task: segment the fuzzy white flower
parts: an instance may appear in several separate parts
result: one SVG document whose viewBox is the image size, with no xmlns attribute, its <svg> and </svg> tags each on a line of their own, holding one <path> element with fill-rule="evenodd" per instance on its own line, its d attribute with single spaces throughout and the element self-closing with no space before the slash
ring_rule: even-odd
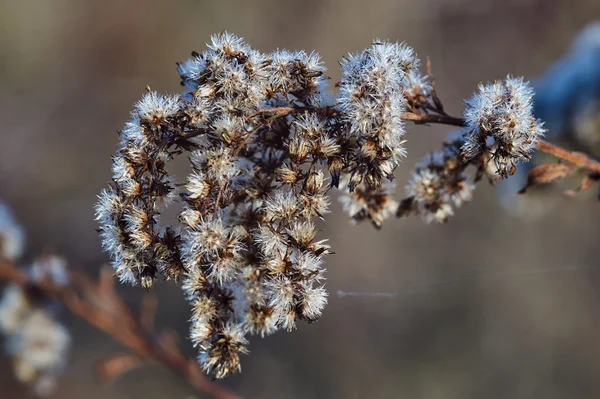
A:
<svg viewBox="0 0 600 399">
<path fill-rule="evenodd" d="M 179 96 L 169 96 L 161 95 L 154 91 L 145 94 L 136 104 L 136 109 L 141 120 L 147 122 L 154 124 L 159 124 L 167 118 L 175 115 L 180 109 Z"/>
<path fill-rule="evenodd" d="M 327 297 L 328 295 L 324 287 L 318 287 L 316 288 L 308 288 L 304 290 L 300 303 L 302 311 L 302 315 L 309 320 L 313 320 L 318 319 L 321 315 L 324 307 L 327 303 Z"/>
<path fill-rule="evenodd" d="M 360 152 L 357 161 L 363 169 L 359 172 L 366 178 L 368 184 L 375 187 L 381 185 L 381 177 L 393 178 L 393 171 L 405 154 L 403 137 L 405 133 L 402 117 L 406 103 L 404 92 L 408 82 L 407 75 L 412 70 L 416 70 L 418 63 L 411 48 L 403 44 L 376 41 L 372 46 L 360 53 L 348 55 L 342 63 L 342 76 L 338 104 L 343 120 L 347 122 L 351 133 L 355 135 L 360 145 Z M 354 189 L 353 183 L 350 191 Z"/>
<path fill-rule="evenodd" d="M 265 200 L 265 213 L 268 221 L 290 220 L 296 216 L 299 210 L 298 207 L 298 203 L 296 197 L 292 191 L 280 189 L 273 193 L 270 197 Z"/>
<path fill-rule="evenodd" d="M 515 172 L 517 163 L 521 161 L 528 161 L 535 146 L 537 139 L 543 136 L 545 130 L 542 123 L 533 117 L 533 90 L 530 85 L 521 78 L 508 77 L 502 81 L 491 84 L 479 86 L 479 90 L 466 103 L 466 108 L 464 114 L 466 124 L 465 135 L 465 143 L 462 148 L 463 156 L 467 159 L 472 159 L 483 154 L 489 146 L 488 138 L 493 139 L 494 152 L 491 160 L 495 163 L 499 177 L 505 178 Z"/>
<path fill-rule="evenodd" d="M 362 184 L 354 188 L 354 191 L 350 192 L 349 188 L 350 180 L 350 175 L 344 175 L 340 182 L 339 189 L 342 194 L 338 197 L 343 209 L 350 217 L 353 222 L 361 221 L 367 218 L 371 220 L 376 227 L 380 227 L 382 223 L 396 212 L 399 203 L 394 199 L 394 194 L 396 186 L 393 182 L 385 182 L 375 190 Z"/>
</svg>

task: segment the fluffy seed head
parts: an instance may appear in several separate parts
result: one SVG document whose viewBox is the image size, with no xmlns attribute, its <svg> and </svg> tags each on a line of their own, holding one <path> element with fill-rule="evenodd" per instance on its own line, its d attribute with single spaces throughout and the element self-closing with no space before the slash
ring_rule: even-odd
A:
<svg viewBox="0 0 600 399">
<path fill-rule="evenodd" d="M 499 176 L 505 178 L 515 172 L 517 163 L 521 161 L 528 161 L 535 146 L 536 140 L 544 134 L 545 130 L 542 123 L 533 116 L 533 90 L 530 85 L 521 78 L 514 78 L 509 76 L 503 80 L 485 85 L 480 85 L 478 91 L 467 101 L 464 115 L 466 124 L 465 135 L 465 142 L 462 148 L 462 154 L 468 160 L 482 155 L 490 145 L 488 139 L 492 140 L 494 150 L 492 158 Z"/>
</svg>

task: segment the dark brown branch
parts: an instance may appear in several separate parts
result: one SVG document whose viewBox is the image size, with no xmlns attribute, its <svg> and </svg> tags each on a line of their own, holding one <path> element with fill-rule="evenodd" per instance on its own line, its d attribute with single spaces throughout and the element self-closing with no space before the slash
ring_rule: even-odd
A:
<svg viewBox="0 0 600 399">
<path fill-rule="evenodd" d="M 176 341 L 168 332 L 160 335 L 155 339 L 148 337 L 144 328 L 117 294 L 113 285 L 113 277 L 111 273 L 105 273 L 97 283 L 84 274 L 73 271 L 70 274 L 70 284 L 66 286 L 56 286 L 50 282 L 36 283 L 31 281 L 25 271 L 10 263 L 0 262 L 0 279 L 24 287 L 33 287 L 43 294 L 60 302 L 72 313 L 108 335 L 128 348 L 146 362 L 160 364 L 186 380 L 195 389 L 217 399 L 242 399 L 241 397 L 212 382 L 205 376 L 196 360 L 186 358 L 176 345 Z"/>
<path fill-rule="evenodd" d="M 310 107 L 303 106 L 299 107 L 284 107 L 266 108 L 259 110 L 256 114 L 249 116 L 252 118 L 259 116 L 269 116 L 277 118 L 295 113 L 303 112 L 322 113 L 326 114 L 333 111 L 333 108 L 329 107 Z"/>
<path fill-rule="evenodd" d="M 437 114 L 419 114 L 408 112 L 404 112 L 401 118 L 405 121 L 410 121 L 416 124 L 422 124 L 435 123 L 448 125 L 460 127 L 464 127 L 464 121 L 462 118 L 458 118 L 450 116 Z"/>
</svg>

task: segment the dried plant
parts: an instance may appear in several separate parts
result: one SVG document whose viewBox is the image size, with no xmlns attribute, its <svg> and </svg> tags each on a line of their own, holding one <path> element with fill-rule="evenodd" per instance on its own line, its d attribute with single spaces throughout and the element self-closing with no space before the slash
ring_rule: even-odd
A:
<svg viewBox="0 0 600 399">
<path fill-rule="evenodd" d="M 240 369 L 239 355 L 246 352 L 246 334 L 268 335 L 280 329 L 293 330 L 299 320 L 317 321 L 328 298 L 323 285 L 323 257 L 330 252 L 325 239 L 320 239 L 314 220 L 328 213 L 330 189 L 342 189 L 342 205 L 354 220 L 370 219 L 378 228 L 389 215 L 419 214 L 427 221 L 445 222 L 461 204 L 470 199 L 475 186 L 465 172 L 470 165 L 476 169 L 475 181 L 485 174 L 494 182 L 514 174 L 518 163 L 527 161 L 536 147 L 546 151 L 543 123 L 533 117 L 533 89 L 521 79 L 510 77 L 481 87 L 466 104 L 464 119 L 448 117 L 437 96 L 432 76 L 419 73 L 419 61 L 408 45 L 377 40 L 364 51 L 346 56 L 341 62 L 342 76 L 336 94 L 327 91 L 324 67 L 316 53 L 279 51 L 262 55 L 233 34 L 223 33 L 213 36 L 206 50 L 178 66 L 185 92 L 179 96 L 162 96 L 151 90 L 137 103 L 131 119 L 120 133 L 122 146 L 113 159 L 113 184 L 100 195 L 97 212 L 105 249 L 111 254 L 114 269 L 121 281 L 150 289 L 158 277 L 183 280 L 182 287 L 192 309 L 190 334 L 204 370 L 219 379 Z M 444 152 L 432 154 L 418 166 L 406 188 L 407 198 L 397 203 L 393 198 L 394 171 L 406 153 L 405 119 L 420 123 L 446 123 L 463 127 L 461 134 L 444 145 Z M 188 152 L 192 170 L 179 197 L 185 206 L 180 215 L 181 226 L 160 226 L 158 218 L 162 206 L 171 203 L 178 187 L 164 167 L 169 159 Z M 530 182 L 534 184 L 549 180 L 550 170 Z"/>
<path fill-rule="evenodd" d="M 65 278 L 64 283 L 42 281 L 13 267 L 22 246 L 22 234 L 0 213 L 0 241 L 5 259 L 0 275 L 23 287 L 34 286 L 42 296 L 56 299 L 130 348 L 136 354 L 111 358 L 102 370 L 104 375 L 118 375 L 146 360 L 163 363 L 199 388 L 219 397 L 235 397 L 206 381 L 200 370 L 218 379 L 241 370 L 240 355 L 247 352 L 248 334 L 269 335 L 280 329 L 292 331 L 300 321 L 314 322 L 320 318 L 328 297 L 324 285 L 324 258 L 332 251 L 315 223 L 328 214 L 331 194 L 336 195 L 353 222 L 369 220 L 377 229 L 391 216 L 419 215 L 427 222 L 447 222 L 457 208 L 472 198 L 476 184 L 485 176 L 492 185 L 510 176 L 538 150 L 555 156 L 561 162 L 532 168 L 526 188 L 572 175 L 579 169 L 589 172 L 578 191 L 589 188 L 600 176 L 600 163 L 580 153 L 570 152 L 544 140 L 545 127 L 533 114 L 534 91 L 524 79 L 511 77 L 480 86 L 468 101 L 462 118 L 448 116 L 438 96 L 429 61 L 425 74 L 412 48 L 405 44 L 376 40 L 366 50 L 346 56 L 341 62 L 341 80 L 330 91 L 325 69 L 317 53 L 278 51 L 266 55 L 250 48 L 242 39 L 226 32 L 213 36 L 205 51 L 177 65 L 184 91 L 179 95 L 162 95 L 150 89 L 140 98 L 120 134 L 120 146 L 112 161 L 112 183 L 100 193 L 95 212 L 104 248 L 110 255 L 114 272 L 121 282 L 151 289 L 158 279 L 179 281 L 191 309 L 189 337 L 199 353 L 197 361 L 187 361 L 168 334 L 154 340 L 144 325 L 148 317 L 134 318 L 104 277 L 98 285 L 77 274 Z M 421 124 L 439 123 L 462 128 L 443 144 L 441 152 L 431 153 L 416 167 L 405 188 L 405 199 L 395 199 L 394 172 L 407 153 L 406 121 Z M 177 156 L 187 156 L 191 170 L 185 182 L 175 182 L 166 165 Z M 184 205 L 175 227 L 161 223 L 160 213 L 175 201 Z M 7 307 L 16 306 L 9 289 L 5 301 Z"/>
</svg>

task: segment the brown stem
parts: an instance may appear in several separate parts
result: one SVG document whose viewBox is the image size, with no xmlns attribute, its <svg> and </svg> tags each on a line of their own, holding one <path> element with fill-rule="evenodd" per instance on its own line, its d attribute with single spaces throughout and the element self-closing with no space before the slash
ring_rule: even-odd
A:
<svg viewBox="0 0 600 399">
<path fill-rule="evenodd" d="M 581 152 L 569 151 L 555 144 L 549 142 L 539 138 L 536 142 L 536 147 L 538 150 L 582 168 L 598 173 L 600 173 L 600 163 Z M 464 127 L 465 123 L 464 119 L 444 115 L 430 114 L 424 114 L 422 115 L 410 113 L 404 113 L 403 120 L 412 121 L 418 124 L 433 123 L 437 123 L 455 126 Z"/>
<path fill-rule="evenodd" d="M 458 118 L 446 115 L 436 114 L 419 114 L 408 112 L 404 112 L 401 118 L 405 121 L 411 121 L 417 124 L 437 123 L 442 124 L 456 126 L 460 127 L 464 127 L 464 121 L 462 118 Z"/>
<path fill-rule="evenodd" d="M 537 149 L 544 152 L 571 163 L 579 167 L 584 168 L 597 173 L 600 173 L 600 162 L 597 161 L 589 157 L 585 154 L 581 152 L 574 152 L 566 150 L 563 148 L 541 139 L 536 142 Z"/>
<path fill-rule="evenodd" d="M 260 110 L 254 114 L 249 117 L 252 118 L 259 116 L 271 116 L 275 118 L 285 116 L 290 114 L 302 112 L 323 113 L 328 113 L 333 111 L 333 108 L 329 107 L 319 107 L 301 106 L 299 107 L 283 107 L 265 108 Z"/>
<path fill-rule="evenodd" d="M 48 281 L 38 283 L 30 280 L 27 273 L 11 263 L 0 262 L 0 279 L 24 287 L 32 287 L 46 296 L 59 301 L 72 313 L 83 319 L 96 328 L 104 332 L 128 348 L 143 360 L 164 366 L 187 381 L 192 387 L 216 399 L 243 399 L 240 396 L 212 382 L 205 376 L 196 360 L 186 358 L 184 354 L 172 345 L 163 345 L 146 335 L 144 328 L 117 294 L 111 284 L 112 276 L 108 274 L 106 279 L 96 283 L 83 273 L 70 272 L 70 284 L 66 286 L 57 286 Z"/>
</svg>

